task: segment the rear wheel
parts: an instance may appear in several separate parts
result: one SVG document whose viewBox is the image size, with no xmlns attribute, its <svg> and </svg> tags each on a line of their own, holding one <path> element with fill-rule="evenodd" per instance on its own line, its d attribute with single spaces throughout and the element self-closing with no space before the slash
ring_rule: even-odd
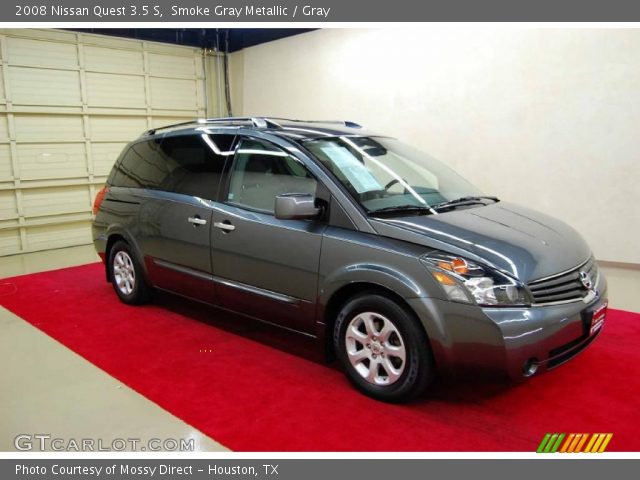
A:
<svg viewBox="0 0 640 480">
<path fill-rule="evenodd" d="M 388 297 L 374 293 L 357 296 L 346 303 L 339 313 L 334 330 L 334 345 L 341 363 L 349 378 L 356 387 L 364 393 L 376 399 L 391 402 L 404 402 L 415 398 L 425 390 L 433 376 L 434 366 L 427 337 L 412 312 Z"/>
<path fill-rule="evenodd" d="M 109 264 L 111 282 L 117 295 L 124 303 L 131 304 L 141 304 L 149 301 L 151 290 L 144 278 L 141 266 L 133 254 L 129 245 L 123 241 L 117 241 L 110 250 L 109 260 Z"/>
</svg>

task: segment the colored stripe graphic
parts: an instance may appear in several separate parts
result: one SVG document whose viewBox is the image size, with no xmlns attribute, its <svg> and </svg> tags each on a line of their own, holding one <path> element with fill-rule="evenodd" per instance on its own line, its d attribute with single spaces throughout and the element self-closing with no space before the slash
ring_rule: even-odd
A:
<svg viewBox="0 0 640 480">
<path fill-rule="evenodd" d="M 562 433 L 560 434 L 559 434 L 557 439 L 555 443 L 551 449 L 549 453 L 556 453 L 561 443 L 565 436 L 565 435 L 566 434 Z"/>
<path fill-rule="evenodd" d="M 551 450 L 551 449 L 555 442 L 558 436 L 559 435 L 555 433 L 553 434 L 552 434 L 544 450 L 544 453 L 552 453 Z"/>
<path fill-rule="evenodd" d="M 538 448 L 536 452 L 539 453 L 543 453 L 545 446 L 551 436 L 551 434 L 547 433 L 544 437 Z"/>
<path fill-rule="evenodd" d="M 592 453 L 603 453 L 605 450 L 612 437 L 612 433 L 600 433 L 593 436 L 598 436 L 590 450 L 587 450 L 587 452 Z"/>
<path fill-rule="evenodd" d="M 601 453 L 605 451 L 614 434 L 611 433 L 596 433 L 592 434 L 584 433 L 572 433 L 568 434 L 562 433 L 546 433 L 536 451 L 538 453 Z"/>
<path fill-rule="evenodd" d="M 597 435 L 593 435 L 590 440 L 585 449 L 585 452 L 590 452 L 596 440 Z"/>
<path fill-rule="evenodd" d="M 613 435 L 612 433 L 608 433 L 600 448 L 598 451 L 598 453 L 603 453 L 611 440 L 611 439 Z"/>
<path fill-rule="evenodd" d="M 574 453 L 580 453 L 582 450 L 584 444 L 589 436 L 589 434 L 582 434 L 582 437 L 575 449 Z"/>
<path fill-rule="evenodd" d="M 559 453 L 565 453 L 567 450 L 569 446 L 575 437 L 576 435 L 575 433 L 571 433 L 567 438 L 567 439 L 561 448 Z"/>
<path fill-rule="evenodd" d="M 582 438 L 583 436 L 583 434 L 576 434 L 573 441 L 569 447 L 567 451 L 567 453 L 574 453 L 578 443 Z"/>
<path fill-rule="evenodd" d="M 605 434 L 597 434 L 598 437 L 595 443 L 590 452 L 590 453 L 594 453 L 597 452 L 603 440 L 604 440 Z"/>
</svg>

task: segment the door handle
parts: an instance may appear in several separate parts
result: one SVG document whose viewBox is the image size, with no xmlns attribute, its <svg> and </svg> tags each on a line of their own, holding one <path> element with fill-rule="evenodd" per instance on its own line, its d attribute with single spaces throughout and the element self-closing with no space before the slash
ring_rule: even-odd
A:
<svg viewBox="0 0 640 480">
<path fill-rule="evenodd" d="M 225 232 L 229 232 L 235 230 L 236 227 L 226 220 L 225 222 L 216 222 L 214 223 L 214 227 L 218 228 L 224 231 Z"/>
<path fill-rule="evenodd" d="M 195 227 L 202 225 L 206 225 L 207 223 L 207 221 L 206 220 L 201 218 L 197 215 L 196 216 L 188 218 L 188 222 L 192 224 Z"/>
</svg>

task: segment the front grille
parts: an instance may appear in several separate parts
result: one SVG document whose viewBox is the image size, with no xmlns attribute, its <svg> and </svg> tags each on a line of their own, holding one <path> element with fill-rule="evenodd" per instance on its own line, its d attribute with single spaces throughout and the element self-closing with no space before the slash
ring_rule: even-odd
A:
<svg viewBox="0 0 640 480">
<path fill-rule="evenodd" d="M 567 272 L 529 283 L 528 287 L 536 304 L 540 304 L 578 300 L 587 295 L 588 290 L 583 284 L 580 278 L 580 272 L 584 272 L 588 273 L 594 286 L 597 282 L 598 272 L 597 264 L 592 257 L 587 262 Z"/>
</svg>

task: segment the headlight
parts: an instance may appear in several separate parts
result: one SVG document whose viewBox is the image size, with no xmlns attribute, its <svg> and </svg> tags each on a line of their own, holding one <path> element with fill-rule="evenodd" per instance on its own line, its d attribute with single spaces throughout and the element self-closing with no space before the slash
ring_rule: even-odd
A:
<svg viewBox="0 0 640 480">
<path fill-rule="evenodd" d="M 494 269 L 470 261 L 463 258 L 441 253 L 432 253 L 422 257 L 421 261 L 425 264 L 434 278 L 444 290 L 450 300 L 467 303 L 475 303 L 481 306 L 525 306 L 531 304 L 531 299 L 527 291 L 522 283 Z"/>
</svg>

